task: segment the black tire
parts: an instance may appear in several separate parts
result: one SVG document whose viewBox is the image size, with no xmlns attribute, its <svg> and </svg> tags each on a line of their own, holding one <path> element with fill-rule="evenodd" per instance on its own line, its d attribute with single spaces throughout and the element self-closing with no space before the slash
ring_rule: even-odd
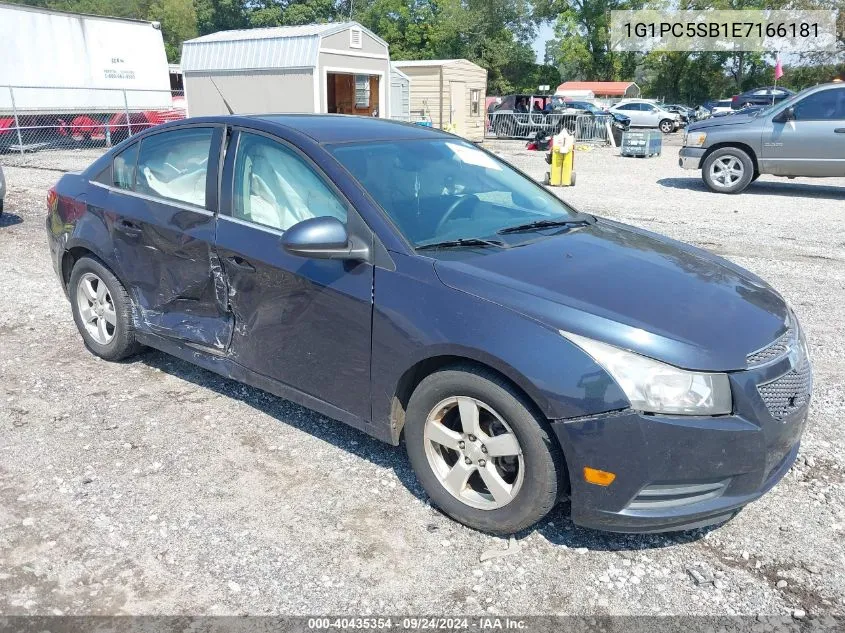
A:
<svg viewBox="0 0 845 633">
<path fill-rule="evenodd" d="M 71 273 L 68 289 L 74 320 L 86 346 L 94 355 L 109 361 L 118 361 L 136 354 L 142 347 L 136 342 L 131 299 L 122 284 L 101 261 L 92 256 L 83 256 L 75 264 Z M 92 274 L 104 282 L 114 308 L 115 320 L 112 338 L 108 343 L 102 344 L 93 338 L 84 325 L 77 296 L 80 283 L 87 273 Z"/>
<path fill-rule="evenodd" d="M 419 481 L 435 506 L 457 521 L 474 529 L 498 535 L 509 535 L 529 527 L 544 517 L 552 509 L 568 483 L 563 455 L 547 421 L 533 411 L 532 405 L 506 381 L 493 372 L 471 365 L 458 365 L 432 373 L 419 384 L 410 399 L 406 413 L 404 436 L 408 457 Z M 476 508 L 460 500 L 446 489 L 433 470 L 426 452 L 425 427 L 428 416 L 443 400 L 462 395 L 480 401 L 495 410 L 508 425 L 521 446 L 524 472 L 521 487 L 507 504 L 494 509 Z"/>
<path fill-rule="evenodd" d="M 669 119 L 661 120 L 658 127 L 662 133 L 667 134 L 671 133 L 675 130 L 675 126 L 673 122 Z"/>
<path fill-rule="evenodd" d="M 702 179 L 710 190 L 718 193 L 735 194 L 744 190 L 752 181 L 755 169 L 752 159 L 744 150 L 734 147 L 725 147 L 716 150 L 707 156 L 702 166 Z M 735 181 L 729 184 L 723 184 L 711 173 L 713 165 L 718 161 L 723 162 L 732 158 L 736 159 L 741 165 L 742 169 L 741 176 Z"/>
</svg>

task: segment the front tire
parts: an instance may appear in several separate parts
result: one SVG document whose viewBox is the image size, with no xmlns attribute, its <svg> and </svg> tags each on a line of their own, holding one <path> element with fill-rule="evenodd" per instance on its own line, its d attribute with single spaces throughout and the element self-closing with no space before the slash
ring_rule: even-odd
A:
<svg viewBox="0 0 845 633">
<path fill-rule="evenodd" d="M 118 279 L 98 259 L 87 256 L 79 259 L 74 265 L 68 286 L 74 320 L 86 346 L 90 351 L 104 360 L 115 361 L 121 360 L 135 354 L 141 347 L 136 343 L 131 301 L 125 289 Z"/>
<path fill-rule="evenodd" d="M 671 120 L 665 119 L 659 122 L 659 127 L 660 131 L 665 134 L 669 134 L 675 130 L 675 125 Z"/>
<path fill-rule="evenodd" d="M 733 194 L 741 192 L 752 182 L 754 171 L 754 165 L 749 155 L 743 150 L 733 147 L 727 147 L 716 150 L 705 159 L 702 169 L 702 177 L 706 185 L 714 192 Z"/>
<path fill-rule="evenodd" d="M 532 407 L 519 392 L 495 373 L 469 365 L 440 370 L 428 376 L 417 386 L 408 404 L 404 431 L 406 448 L 412 466 L 421 484 L 434 504 L 450 517 L 474 529 L 500 535 L 509 535 L 529 527 L 544 517 L 554 506 L 567 480 L 563 457 L 546 420 L 532 412 Z"/>
</svg>

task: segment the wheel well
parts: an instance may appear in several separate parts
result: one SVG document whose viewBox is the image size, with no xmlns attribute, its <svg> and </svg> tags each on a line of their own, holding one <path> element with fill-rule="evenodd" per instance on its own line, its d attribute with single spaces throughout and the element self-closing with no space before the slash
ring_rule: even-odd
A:
<svg viewBox="0 0 845 633">
<path fill-rule="evenodd" d="M 61 269 L 62 277 L 62 281 L 65 288 L 67 290 L 70 280 L 71 273 L 76 262 L 83 256 L 96 256 L 93 252 L 83 247 L 74 247 L 64 252 Z"/>
<path fill-rule="evenodd" d="M 465 366 L 470 365 L 495 374 L 508 383 L 524 400 L 534 414 L 541 418 L 547 419 L 540 408 L 527 392 L 511 379 L 500 371 L 484 363 L 464 357 L 452 355 L 443 355 L 425 359 L 417 363 L 404 372 L 398 381 L 392 402 L 391 411 L 391 424 L 394 440 L 398 442 L 405 423 L 405 414 L 409 400 L 418 385 L 427 377 L 437 371 L 452 366 L 461 365 Z"/>
<path fill-rule="evenodd" d="M 743 150 L 751 159 L 755 173 L 759 173 L 759 167 L 756 155 L 752 148 L 748 145 L 740 142 L 729 141 L 729 142 L 718 143 L 707 149 L 706 153 L 701 159 L 700 163 L 703 169 L 704 161 L 714 152 L 719 149 L 731 147 Z"/>
</svg>

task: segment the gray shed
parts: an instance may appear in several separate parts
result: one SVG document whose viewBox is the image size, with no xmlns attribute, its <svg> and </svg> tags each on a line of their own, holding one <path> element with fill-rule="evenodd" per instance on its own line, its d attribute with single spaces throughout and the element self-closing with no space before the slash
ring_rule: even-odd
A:
<svg viewBox="0 0 845 633">
<path fill-rule="evenodd" d="M 391 62 L 390 106 L 391 110 L 391 118 L 407 122 L 411 122 L 410 99 L 410 78 Z"/>
<path fill-rule="evenodd" d="M 306 112 L 390 116 L 389 84 L 392 80 L 387 43 L 357 22 L 346 22 L 217 32 L 184 42 L 181 60 L 187 103 L 191 116 L 227 114 L 226 101 L 237 114 Z"/>
</svg>

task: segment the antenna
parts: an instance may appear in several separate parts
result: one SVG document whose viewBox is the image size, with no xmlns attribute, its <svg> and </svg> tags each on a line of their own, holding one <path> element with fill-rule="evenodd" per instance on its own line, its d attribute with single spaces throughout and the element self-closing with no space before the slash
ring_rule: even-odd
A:
<svg viewBox="0 0 845 633">
<path fill-rule="evenodd" d="M 221 98 L 227 110 L 230 115 L 234 115 L 235 114 L 232 108 L 220 90 L 215 81 L 214 78 L 209 78 L 211 82 L 217 91 Z"/>
</svg>

